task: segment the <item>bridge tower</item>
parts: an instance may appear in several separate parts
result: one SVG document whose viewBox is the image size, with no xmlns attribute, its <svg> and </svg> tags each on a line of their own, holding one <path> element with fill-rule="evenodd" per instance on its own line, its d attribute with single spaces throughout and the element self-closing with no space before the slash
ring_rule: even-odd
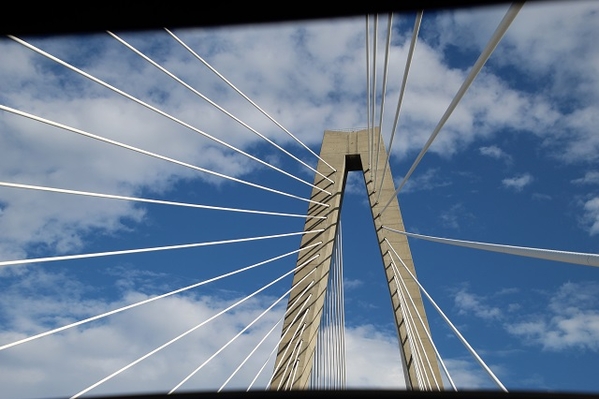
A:
<svg viewBox="0 0 599 399">
<path fill-rule="evenodd" d="M 305 225 L 304 231 L 323 230 L 319 233 L 303 235 L 301 247 L 319 242 L 323 243 L 301 252 L 297 261 L 298 266 L 318 255 L 295 273 L 293 283 L 295 287 L 290 294 L 283 326 L 284 335 L 279 346 L 270 388 L 276 390 L 285 387 L 289 389 L 307 389 L 311 374 L 336 234 L 338 228 L 343 195 L 348 171 L 362 171 L 366 184 L 372 215 L 392 304 L 400 345 L 400 349 L 407 389 L 420 390 L 425 389 L 418 375 L 413 349 L 416 341 L 420 341 L 428 360 L 420 370 L 421 374 L 433 375 L 442 390 L 441 376 L 435 353 L 429 338 L 430 332 L 424 309 L 418 286 L 398 260 L 395 251 L 415 276 L 415 269 L 406 236 L 390 232 L 382 227 L 405 231 L 404 226 L 387 157 L 382 138 L 376 127 L 373 132 L 368 130 L 352 131 L 325 131 L 317 170 L 330 179 L 333 183 L 316 173 L 314 185 L 331 192 L 331 196 L 318 189 L 313 189 L 311 199 L 328 205 L 311 204 L 308 210 L 308 216 L 326 216 L 326 219 L 308 218 Z M 395 264 L 406 284 L 410 301 L 402 301 L 393 269 Z M 416 328 L 409 334 L 405 319 L 411 315 L 415 320 L 417 311 L 424 323 L 415 322 Z M 311 277 L 304 279 L 306 274 L 312 272 Z M 309 301 L 297 300 L 301 296 Z M 327 163 L 336 170 L 331 170 Z M 383 177 L 382 187 L 380 181 Z"/>
</svg>

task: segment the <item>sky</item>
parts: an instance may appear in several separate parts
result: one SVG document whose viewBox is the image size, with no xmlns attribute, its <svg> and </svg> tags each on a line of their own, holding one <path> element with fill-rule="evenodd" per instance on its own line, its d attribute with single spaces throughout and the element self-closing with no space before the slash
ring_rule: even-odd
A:
<svg viewBox="0 0 599 399">
<path fill-rule="evenodd" d="M 599 50 L 594 42 L 599 35 L 598 3 L 589 1 L 527 2 L 398 197 L 407 231 L 442 237 L 588 253 L 599 253 Z M 595 371 L 599 365 L 599 269 L 499 254 L 409 239 L 414 261 L 423 286 L 510 391 L 599 392 Z M 365 17 L 228 27 L 173 29 L 173 33 L 316 153 L 326 129 L 360 129 L 367 125 L 366 100 Z M 0 345 L 2 345 L 297 250 L 299 235 L 252 242 L 147 253 L 0 267 Z M 0 261 L 213 241 L 302 232 L 304 219 L 187 208 L 0 187 Z M 0 398 L 40 398 L 72 396 L 293 269 L 297 255 L 293 254 L 271 264 L 54 335 L 0 351 Z M 0 114 L 0 181 L 217 206 L 306 214 L 308 202 L 248 186 L 53 127 L 3 110 Z M 310 186 L 270 169 L 79 75 L 6 37 L 0 40 L 0 104 L 176 160 L 308 199 Z M 426 142 L 509 6 L 425 12 L 389 161 L 398 184 Z M 313 172 L 228 117 L 106 33 L 22 38 L 43 50 L 200 130 L 311 183 Z M 402 388 L 396 332 L 362 177 L 353 171 L 348 178 L 343 211 L 348 387 Z M 287 278 L 92 391 L 89 395 L 169 391 L 289 289 L 292 280 Z M 309 165 L 316 166 L 316 158 L 218 78 L 165 31 L 113 32 L 188 84 Z M 247 354 L 283 316 L 284 300 L 183 386 L 182 390 L 217 390 Z M 459 389 L 497 389 L 426 300 L 433 338 Z M 382 132 L 388 144 L 416 14 L 394 15 Z M 277 343 L 275 331 L 225 389 L 246 389 Z M 380 94 L 388 18 L 380 15 L 377 55 L 377 90 Z M 264 387 L 269 378 L 265 370 L 255 384 Z"/>
</svg>

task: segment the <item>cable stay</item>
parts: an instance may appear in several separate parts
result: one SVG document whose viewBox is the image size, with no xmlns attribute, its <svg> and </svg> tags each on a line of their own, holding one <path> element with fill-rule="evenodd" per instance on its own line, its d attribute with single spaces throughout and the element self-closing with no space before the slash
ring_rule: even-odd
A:
<svg viewBox="0 0 599 399">
<path fill-rule="evenodd" d="M 404 70 L 400 91 L 396 111 L 390 139 L 387 149 L 387 155 L 385 165 L 389 163 L 394 138 L 397 128 L 402 104 L 407 83 L 408 76 L 412 62 L 414 52 L 422 19 L 423 13 L 422 11 L 418 11 L 416 17 L 406 63 Z M 383 183 L 387 168 L 385 167 L 382 175 L 377 196 L 376 203 L 378 203 L 380 198 Z"/>
<path fill-rule="evenodd" d="M 71 255 L 64 255 L 48 257 L 35 258 L 4 261 L 0 261 L 0 267 L 19 265 L 33 263 L 38 263 L 69 260 L 92 258 L 139 253 L 143 253 L 169 250 L 184 249 L 211 246 L 237 243 L 255 241 L 294 236 L 306 234 L 313 234 L 325 231 L 321 228 L 320 230 L 306 231 L 273 235 L 234 239 L 184 244 L 152 247 L 113 251 Z"/>
<path fill-rule="evenodd" d="M 186 336 L 225 313 L 243 303 L 298 270 L 305 266 L 306 264 L 319 256 L 319 254 L 317 254 L 309 260 L 286 273 L 236 302 L 195 326 L 139 358 L 99 381 L 72 396 L 71 399 L 74 399 L 88 392 L 144 360 L 175 342 Z"/>
<path fill-rule="evenodd" d="M 366 20 L 365 35 L 366 41 L 365 45 L 366 53 L 366 85 L 367 107 L 367 129 L 369 133 L 369 170 L 370 168 L 371 150 L 372 146 L 370 141 L 373 118 L 371 114 L 372 105 L 371 107 L 372 96 L 371 83 L 370 58 L 370 26 L 369 28 L 370 20 L 370 16 L 366 14 Z"/>
<path fill-rule="evenodd" d="M 331 170 L 336 171 L 334 168 L 317 154 L 270 115 L 260 107 L 244 93 L 234 85 L 213 67 L 201 57 L 185 43 L 167 28 L 163 29 L 187 50 L 197 59 L 201 62 L 240 95 L 265 116 L 278 126 L 280 128 L 298 143 L 330 168 Z M 317 173 L 326 179 L 329 180 L 326 176 L 322 174 L 309 165 L 298 159 L 299 162 L 313 171 Z M 289 155 L 296 159 L 292 154 L 287 154 Z"/>
<path fill-rule="evenodd" d="M 221 386 L 216 392 L 221 392 L 228 383 L 245 364 L 249 359 L 275 329 L 279 325 L 283 322 L 284 316 L 279 319 L 279 320 L 265 335 L 255 346 L 253 349 L 244 359 L 238 366 Z M 315 281 L 312 281 L 300 294 L 293 303 L 290 307 L 294 307 L 307 290 L 311 288 Z M 270 357 L 269 355 L 268 361 L 272 355 L 272 351 Z M 307 300 L 312 296 L 310 295 Z"/>
<path fill-rule="evenodd" d="M 435 237 L 401 231 L 393 229 L 383 226 L 384 229 L 411 237 L 446 244 L 494 252 L 541 259 L 581 265 L 599 267 L 599 254 L 574 252 L 546 249 L 498 244 Z"/>
<path fill-rule="evenodd" d="M 395 192 L 380 212 L 383 213 L 405 184 L 414 171 L 442 128 L 457 106 L 484 65 L 499 43 L 505 33 L 517 15 L 524 3 L 512 3 L 510 7 L 472 68 L 465 80 L 437 125 L 409 170 L 402 180 Z"/>
<path fill-rule="evenodd" d="M 121 142 L 100 136 L 72 127 L 53 121 L 22 111 L 2 105 L 0 105 L 0 109 L 24 117 L 55 127 L 65 130 L 90 138 L 136 152 L 145 155 L 208 174 L 252 187 L 278 194 L 303 201 L 313 203 L 322 206 L 327 207 L 330 205 L 307 199 L 288 193 L 254 183 L 207 169 L 184 162 L 165 156 L 138 148 Z"/>
<path fill-rule="evenodd" d="M 117 35 L 107 30 L 108 34 L 135 53 L 170 77 L 183 86 L 238 123 L 264 140 L 274 145 L 285 152 L 287 152 L 278 146 L 269 139 L 247 124 L 188 84 L 168 70 L 159 64 Z M 210 136 L 213 140 L 250 158 L 268 167 L 311 187 L 326 193 L 327 195 L 331 195 L 331 193 L 288 172 L 258 158 L 246 153 L 227 143 Z M 334 182 L 327 178 L 332 183 Z"/>
<path fill-rule="evenodd" d="M 299 331 L 302 326 L 305 326 L 305 319 L 310 310 L 309 306 L 303 313 L 302 318 L 298 324 L 289 342 L 292 342 L 293 338 L 297 336 Z M 298 317 L 302 312 L 303 308 L 307 302 L 307 300 L 296 314 L 279 341 L 279 343 L 283 341 L 284 338 L 290 330 L 291 327 Z M 287 345 L 278 363 L 274 369 L 279 369 L 283 360 L 287 353 L 290 345 Z M 274 374 L 272 374 L 267 384 L 267 389 L 271 385 Z M 282 383 L 282 378 L 280 383 Z"/>
<path fill-rule="evenodd" d="M 91 317 L 57 328 L 41 333 L 7 344 L 0 346 L 0 351 L 22 344 L 78 326 L 107 317 L 160 299 L 193 289 L 201 286 L 210 283 L 247 271 L 297 253 L 306 249 L 322 244 L 322 241 L 302 248 L 244 267 L 240 269 L 217 276 L 191 285 L 156 296 L 110 311 Z"/>
<path fill-rule="evenodd" d="M 378 14 L 374 15 L 373 39 L 372 76 L 371 95 L 373 99 L 371 103 L 371 118 L 372 120 L 370 126 L 370 137 L 369 144 L 370 146 L 369 161 L 370 179 L 373 180 L 373 168 L 374 140 L 374 123 L 376 112 L 376 105 L 377 99 L 376 92 L 376 88 L 377 48 L 378 24 Z"/>
<path fill-rule="evenodd" d="M 389 13 L 388 17 L 387 36 L 385 51 L 383 81 L 382 86 L 381 103 L 381 107 L 379 115 L 379 133 L 377 136 L 376 153 L 373 185 L 376 189 L 377 176 L 379 161 L 379 157 L 382 133 L 383 129 L 383 120 L 385 104 L 386 93 L 389 61 L 389 55 L 391 43 L 393 14 Z"/>
<path fill-rule="evenodd" d="M 413 323 L 411 313 L 408 309 L 404 317 L 407 339 L 410 349 L 412 357 L 412 361 L 417 378 L 418 386 L 426 389 L 424 382 L 423 372 L 422 367 L 422 362 L 419 348 L 415 346 L 415 341 L 417 340 L 414 336 L 416 335 L 413 331 L 412 327 Z M 399 289 L 398 294 L 400 306 L 405 309 L 407 308 L 406 302 L 402 291 Z M 394 279 L 396 286 L 400 287 L 394 275 Z M 430 388 L 430 380 L 429 384 L 428 388 Z"/>
<path fill-rule="evenodd" d="M 229 382 L 237 373 L 255 352 L 283 321 L 283 318 L 280 318 L 278 322 L 272 327 L 258 343 L 253 349 L 244 359 L 221 386 L 217 391 L 217 393 L 222 391 Z M 272 355 L 272 351 L 270 356 L 268 358 L 269 361 Z"/>
<path fill-rule="evenodd" d="M 295 345 L 290 356 L 289 360 L 286 364 L 283 374 L 285 375 L 291 363 L 295 365 L 299 356 L 300 350 L 304 340 L 299 340 Z M 294 375 L 290 377 L 292 378 L 287 378 L 284 389 L 288 389 L 290 381 L 293 381 Z M 299 337 L 303 335 L 305 328 L 307 324 L 302 321 L 302 327 L 299 333 Z M 282 378 L 276 390 L 279 391 L 283 382 Z M 304 316 L 309 312 L 310 308 L 308 308 Z"/>
<path fill-rule="evenodd" d="M 264 369 L 267 365 L 277 349 L 276 345 L 272 350 L 269 356 L 262 366 L 258 371 L 256 375 L 246 390 L 246 392 L 249 392 L 258 378 L 262 373 Z"/>
<path fill-rule="evenodd" d="M 457 391 L 452 379 L 438 350 L 427 327 L 424 322 L 416 305 L 412 297 L 406 293 L 409 293 L 406 283 L 394 262 L 391 258 L 391 265 L 393 269 L 395 281 L 397 286 L 397 289 L 405 299 L 406 296 L 410 301 L 410 303 L 415 312 L 420 324 L 434 351 L 437 359 L 440 363 L 454 391 Z M 415 325 L 411 312 L 410 307 L 404 305 L 410 316 L 412 322 Z M 437 389 L 439 389 L 440 385 L 437 380 L 435 375 L 433 372 L 433 378 L 435 382 Z M 425 351 L 424 353 L 430 369 L 432 367 Z M 401 286 L 399 285 L 398 280 L 401 284 Z M 389 244 L 388 240 L 385 241 Z"/>
<path fill-rule="evenodd" d="M 412 308 L 415 309 L 418 319 L 434 351 L 438 361 L 441 365 L 444 372 L 453 390 L 458 391 L 451 376 L 433 340 L 428 328 L 427 328 L 413 299 L 411 296 L 407 295 L 410 301 Z M 404 279 L 398 269 L 396 265 L 392 259 L 392 265 L 394 274 L 400 282 L 404 292 L 408 293 L 408 289 Z M 389 246 L 390 244 L 386 238 L 385 240 Z M 398 291 L 400 288 L 398 285 Z M 438 383 L 436 387 L 439 387 Z"/>
<path fill-rule="evenodd" d="M 399 297 L 401 306 L 405 309 L 407 314 L 405 316 L 407 333 L 410 343 L 413 359 L 414 357 L 417 372 L 420 376 L 419 385 L 428 389 L 431 390 L 432 388 L 427 369 L 424 364 L 423 357 L 427 360 L 429 367 L 431 367 L 430 362 L 427 356 L 415 325 L 414 318 L 410 309 L 407 305 L 407 301 L 403 292 L 397 280 L 397 276 L 394 274 L 394 281 L 398 289 Z M 424 385 L 424 379 L 426 379 L 426 385 Z M 418 347 L 417 343 L 421 344 Z"/>
<path fill-rule="evenodd" d="M 498 386 L 498 387 L 505 392 L 509 392 L 506 388 L 482 359 L 478 354 L 471 346 L 449 319 L 436 303 L 409 269 L 401 258 L 390 244 L 388 240 L 386 240 L 389 247 L 417 285 L 426 296 L 438 312 L 467 349 L 491 378 Z"/>
<path fill-rule="evenodd" d="M 0 186 L 5 187 L 34 190 L 93 197 L 147 203 L 174 206 L 223 211 L 276 216 L 292 217 L 312 219 L 326 219 L 326 216 L 317 216 L 286 213 L 236 208 L 213 206 L 191 203 L 177 202 L 144 198 L 116 195 L 66 189 L 44 186 L 4 182 L 0 181 Z"/>
<path fill-rule="evenodd" d="M 241 330 L 237 334 L 205 361 L 173 388 L 167 394 L 172 394 L 205 366 L 219 354 L 231 344 L 240 336 L 249 329 L 261 318 L 269 311 L 277 305 L 281 301 L 296 287 L 300 284 L 317 269 L 315 268 L 309 272 L 299 281 L 295 284 L 261 313 Z M 318 256 L 313 256 L 310 261 L 316 258 Z M 306 263 L 302 264 L 305 265 Z"/>
<path fill-rule="evenodd" d="M 203 131 L 155 107 L 87 73 L 56 57 L 16 37 L 9 35 L 8 37 L 39 54 L 44 56 L 85 77 L 142 106 L 168 119 L 205 137 L 231 150 L 247 157 L 261 164 L 302 182 L 312 187 L 316 187 L 311 184 L 262 160 Z"/>
<path fill-rule="evenodd" d="M 309 310 L 309 308 L 303 313 L 304 308 L 308 303 L 312 296 L 311 294 L 303 301 L 301 306 L 290 323 L 282 334 L 277 343 L 273 348 L 268 358 L 252 381 L 248 387 L 246 391 L 249 391 L 270 360 L 272 356 L 277 350 L 284 339 L 296 321 L 300 314 L 304 314 L 300 323 L 300 325 L 304 321 L 307 314 Z M 308 289 L 304 289 L 297 298 L 292 305 L 288 307 L 286 313 L 293 309 L 299 301 L 304 294 L 308 291 Z M 266 390 L 271 385 L 273 377 L 272 373 L 266 386 Z M 296 330 L 293 336 L 296 336 L 297 332 L 297 328 Z M 286 355 L 287 348 L 284 353 Z M 283 318 L 286 316 L 284 314 Z"/>
</svg>

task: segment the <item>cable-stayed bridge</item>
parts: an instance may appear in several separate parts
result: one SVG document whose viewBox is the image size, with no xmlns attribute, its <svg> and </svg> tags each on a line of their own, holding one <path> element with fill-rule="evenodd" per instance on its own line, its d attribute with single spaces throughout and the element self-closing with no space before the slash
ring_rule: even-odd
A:
<svg viewBox="0 0 599 399">
<path fill-rule="evenodd" d="M 244 346 L 237 367 L 231 369 L 227 378 L 217 382 L 219 390 L 227 389 L 227 385 L 256 353 L 266 354 L 246 388 L 282 390 L 314 388 L 341 389 L 346 388 L 343 268 L 339 222 L 343 197 L 349 172 L 356 171 L 362 175 L 381 261 L 377 260 L 393 307 L 389 313 L 399 337 L 397 362 L 402 365 L 402 377 L 408 390 L 458 390 L 433 341 L 424 303 L 431 299 L 429 310 L 437 311 L 499 390 L 508 390 L 459 330 L 442 311 L 416 277 L 419 261 L 413 264 L 408 237 L 476 249 L 587 266 L 599 266 L 599 256 L 593 253 L 450 239 L 406 231 L 396 198 L 443 129 L 520 11 L 521 4 L 511 6 L 492 34 L 405 175 L 395 182 L 389 163 L 401 110 L 423 15 L 416 13 L 402 76 L 392 126 L 383 125 L 393 21 L 389 14 L 385 46 L 378 43 L 379 17 L 366 17 L 365 105 L 368 125 L 363 128 L 325 131 L 319 152 L 306 144 L 224 75 L 203 59 L 201 55 L 171 30 L 165 29 L 163 35 L 211 71 L 242 101 L 246 102 L 284 134 L 265 134 L 178 76 L 175 65 L 153 58 L 119 34 L 107 32 L 114 43 L 123 46 L 146 67 L 155 68 L 179 88 L 208 103 L 215 113 L 223 114 L 271 150 L 264 158 L 264 151 L 250 151 L 251 147 L 241 135 L 214 135 L 188 121 L 192 114 L 174 115 L 161 108 L 161 93 L 150 93 L 150 100 L 95 75 L 82 65 L 65 60 L 48 48 L 17 36 L 8 36 L 11 43 L 45 60 L 42 68 L 61 68 L 137 106 L 185 131 L 194 133 L 211 143 L 203 148 L 208 155 L 214 147 L 223 148 L 232 161 L 230 171 L 212 168 L 209 158 L 204 164 L 169 155 L 173 150 L 166 143 L 147 147 L 137 138 L 96 131 L 45 112 L 38 113 L 15 100 L 0 105 L 6 119 L 26 124 L 24 132 L 38 125 L 102 145 L 186 170 L 186 178 L 197 173 L 218 184 L 238 185 L 241 198 L 249 191 L 300 203 L 292 208 L 294 212 L 282 211 L 280 207 L 230 206 L 246 201 L 208 201 L 186 202 L 130 193 L 118 194 L 62 186 L 51 179 L 46 182 L 11 179 L 0 182 L 4 190 L 78 198 L 83 197 L 237 215 L 300 221 L 305 224 L 295 231 L 279 228 L 276 233 L 266 232 L 254 236 L 224 235 L 220 232 L 234 232 L 240 224 L 261 222 L 226 217 L 212 219 L 200 228 L 214 233 L 215 238 L 194 242 L 173 243 L 80 253 L 21 257 L 0 260 L 0 265 L 8 271 L 24 265 L 45 265 L 166 252 L 245 245 L 241 250 L 227 250 L 217 257 L 223 259 L 232 252 L 247 251 L 250 261 L 235 269 L 195 282 L 75 320 L 70 315 L 63 320 L 53 321 L 54 327 L 31 334 L 21 334 L 13 340 L 2 344 L 0 355 L 54 336 L 85 328 L 107 318 L 229 278 L 283 259 L 294 261 L 295 265 L 250 292 L 157 344 L 152 350 L 130 356 L 130 362 L 115 365 L 112 371 L 92 382 L 73 389 L 72 397 L 89 395 L 159 354 L 256 299 L 274 285 L 284 281 L 288 284 L 269 305 L 257 312 L 210 354 L 202 359 L 165 392 L 177 393 L 202 375 L 210 377 L 221 354 L 241 340 L 275 309 L 287 307 L 282 319 L 268 327 L 253 347 Z M 255 256 L 249 248 L 278 248 L 277 240 L 292 240 L 300 246 L 265 258 Z M 266 173 L 287 179 L 311 192 L 303 197 L 263 178 Z M 253 164 L 259 165 L 254 180 L 238 170 Z M 371 49 L 384 47 L 383 58 Z M 266 352 L 261 346 L 267 342 L 272 343 Z M 65 83 L 65 90 L 80 90 Z M 295 168 L 285 168 L 289 162 L 296 162 Z"/>
</svg>

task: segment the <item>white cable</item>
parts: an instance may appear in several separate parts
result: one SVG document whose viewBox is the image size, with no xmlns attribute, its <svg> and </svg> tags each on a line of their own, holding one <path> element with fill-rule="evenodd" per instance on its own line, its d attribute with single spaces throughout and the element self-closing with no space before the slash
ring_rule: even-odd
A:
<svg viewBox="0 0 599 399">
<path fill-rule="evenodd" d="M 274 369 L 273 374 L 266 387 L 270 386 L 274 377 L 274 372 L 280 368 L 283 361 L 289 349 L 289 345 L 297 335 L 302 325 L 305 325 L 304 321 L 311 308 L 309 306 L 303 313 L 302 317 L 295 330 L 284 350 L 282 355 L 278 363 Z M 283 379 L 285 375 L 284 376 L 284 372 L 281 376 L 281 380 L 277 389 L 278 390 Z M 289 330 L 293 323 L 291 323 L 286 330 Z"/>
<path fill-rule="evenodd" d="M 419 287 L 422 292 L 424 293 L 431 303 L 446 322 L 462 343 L 487 373 L 490 377 L 504 392 L 509 392 L 506 388 L 482 359 L 466 340 L 459 331 L 431 297 L 418 280 L 405 264 L 391 245 L 387 242 L 391 250 L 401 262 L 405 269 L 410 275 L 414 281 Z"/>
<path fill-rule="evenodd" d="M 454 391 L 458 391 L 454 383 L 439 352 L 425 323 L 412 297 L 413 296 L 408 295 L 413 308 L 416 310 L 416 314 L 425 333 L 435 353 L 437 358 L 440 363 L 447 378 Z M 400 276 L 400 281 L 405 291 L 408 292 L 407 286 L 404 280 L 392 259 L 391 258 L 393 267 L 395 273 Z M 389 244 L 388 240 L 386 238 L 385 241 Z M 436 385 L 439 387 L 439 384 Z"/>
<path fill-rule="evenodd" d="M 149 357 L 196 330 L 225 313 L 244 302 L 278 282 L 284 278 L 300 269 L 301 265 L 288 272 L 247 296 L 236 302 L 192 328 L 174 338 L 143 356 L 132 362 L 106 377 L 72 396 L 71 399 L 74 399 L 86 393 L 123 372 Z"/>
<path fill-rule="evenodd" d="M 239 337 L 252 326 L 269 311 L 288 295 L 296 286 L 300 284 L 317 269 L 315 268 L 309 272 L 299 281 L 295 284 L 253 320 L 241 330 L 237 334 L 193 371 L 172 389 L 168 393 L 169 395 L 173 393 L 198 372 Z M 318 256 L 313 256 L 312 258 L 302 264 L 300 268 L 315 259 Z"/>
<path fill-rule="evenodd" d="M 378 14 L 374 14 L 374 24 L 373 31 L 374 29 L 373 40 L 373 58 L 372 77 L 372 81 L 371 94 L 373 98 L 371 105 L 372 109 L 371 112 L 371 116 L 372 120 L 370 134 L 370 149 L 369 162 L 370 178 L 373 182 L 373 166 L 374 144 L 374 133 L 375 127 L 374 123 L 376 112 L 376 104 L 377 100 L 376 91 L 376 71 L 377 63 L 376 65 L 377 55 L 378 19 Z"/>
<path fill-rule="evenodd" d="M 70 255 L 36 258 L 6 261 L 0 261 L 0 267 L 18 265 L 30 263 L 37 263 L 68 260 L 80 259 L 128 254 L 152 252 L 157 251 L 181 249 L 201 247 L 216 245 L 228 244 L 269 239 L 285 237 L 322 232 L 324 230 L 319 230 L 291 233 L 287 233 L 275 235 L 252 237 L 248 238 L 234 239 L 215 241 L 195 243 L 153 247 L 114 251 L 93 253 Z"/>
<path fill-rule="evenodd" d="M 384 211 L 403 187 L 446 122 L 457 106 L 472 83 L 494 50 L 522 7 L 524 3 L 513 3 L 510 7 L 486 46 L 475 63 L 470 72 L 437 125 L 419 154 L 407 173 L 402 180 L 395 192 L 391 197 L 388 202 L 379 213 L 383 213 Z"/>
<path fill-rule="evenodd" d="M 301 340 L 299 345 L 298 352 L 295 359 L 293 369 L 292 368 L 293 373 L 292 375 L 290 387 L 292 388 L 295 381 L 296 374 L 299 367 L 299 362 L 298 358 L 301 351 L 302 346 L 304 341 L 302 340 Z"/>
<path fill-rule="evenodd" d="M 274 169 L 289 176 L 293 176 L 237 148 L 199 129 L 151 105 L 85 72 L 62 60 L 30 44 L 23 40 L 9 34 L 8 37 L 28 48 L 32 50 L 87 78 L 140 105 L 170 120 L 195 132 L 228 148 L 251 159 Z M 301 181 L 309 185 L 311 184 L 304 181 Z M 294 177 L 296 179 L 301 179 Z"/>
<path fill-rule="evenodd" d="M 218 177 L 233 181 L 253 187 L 285 196 L 316 204 L 327 207 L 330 205 L 321 203 L 277 190 L 230 176 L 203 168 L 180 161 L 148 151 L 97 135 L 53 121 L 22 111 L 2 105 L 0 105 L 0 109 L 18 115 L 52 126 L 72 132 L 90 138 L 126 149 L 159 159 Z"/>
<path fill-rule="evenodd" d="M 344 290 L 344 285 L 343 266 L 339 270 L 340 272 L 339 279 L 341 286 L 341 298 L 340 302 L 341 308 L 341 327 L 342 331 L 341 340 L 342 355 L 341 362 L 342 367 L 341 374 L 342 377 L 341 382 L 341 388 L 346 389 L 347 368 L 346 365 L 346 353 L 345 330 L 345 312 L 343 307 L 345 303 Z M 343 244 L 342 246 L 343 239 L 341 225 L 341 221 L 339 224 L 339 248 L 341 260 L 341 263 L 343 263 Z"/>
<path fill-rule="evenodd" d="M 370 164 L 371 142 L 370 143 L 372 121 L 371 112 L 371 90 L 370 55 L 370 29 L 369 24 L 370 20 L 370 16 L 366 14 L 366 20 L 365 35 L 366 41 L 365 45 L 366 53 L 366 85 L 367 107 L 367 126 L 369 142 L 369 158 L 368 165 L 370 169 Z"/>
<path fill-rule="evenodd" d="M 0 186 L 15 188 L 35 190 L 42 191 L 93 197 L 139 202 L 165 205 L 203 209 L 234 212 L 256 214 L 272 216 L 279 216 L 305 218 L 326 219 L 326 216 L 316 216 L 296 214 L 275 212 L 235 208 L 221 207 L 190 203 L 177 202 L 144 198 L 106 194 L 91 192 L 66 189 L 45 186 L 33 185 L 5 182 L 0 182 Z"/>
<path fill-rule="evenodd" d="M 435 237 L 401 231 L 383 226 L 384 229 L 411 237 L 430 241 L 440 243 L 488 251 L 514 255 L 555 261 L 582 265 L 599 267 L 599 254 L 573 252 L 556 250 L 498 244 L 461 240 Z"/>
<path fill-rule="evenodd" d="M 301 251 L 321 244 L 323 242 L 319 242 L 306 247 L 253 264 L 249 266 L 208 279 L 173 291 L 138 302 L 107 312 L 54 329 L 7 344 L 0 346 L 0 351 L 12 347 L 37 339 L 56 333 L 93 321 L 115 314 L 173 295 L 228 277 L 272 262 Z"/>
<path fill-rule="evenodd" d="M 408 76 L 412 62 L 414 52 L 422 19 L 423 13 L 422 11 L 418 11 L 416 17 L 406 63 L 404 70 L 395 116 L 390 139 L 387 149 L 387 156 L 377 196 L 376 203 L 378 203 L 381 195 L 383 183 L 390 157 L 392 150 L 393 140 L 396 133 L 398 123 L 402 104 L 407 83 Z"/>
<path fill-rule="evenodd" d="M 303 314 L 302 319 L 296 328 L 292 337 L 289 341 L 290 343 L 294 336 L 295 337 L 302 323 L 307 315 L 309 309 L 303 312 L 304 307 L 307 305 L 309 298 L 313 295 L 311 294 L 302 304 L 285 330 L 275 348 L 278 348 L 291 329 L 291 328 L 295 323 L 300 314 Z M 280 367 L 289 347 L 288 345 L 287 345 L 278 363 L 274 369 L 272 374 L 268 382 L 267 387 L 271 385 L 274 374 L 279 367 Z M 286 314 L 293 308 L 289 307 L 286 312 Z"/>
<path fill-rule="evenodd" d="M 296 313 L 294 317 L 285 330 L 274 347 L 269 357 L 252 381 L 247 389 L 249 391 L 268 362 L 274 353 L 278 348 L 286 335 L 294 324 L 298 316 L 300 315 L 312 296 L 311 293 L 302 304 L 298 311 Z M 266 387 L 267 390 L 270 385 L 274 376 L 274 371 L 271 375 Z M 294 301 L 294 304 L 287 309 L 286 314 L 289 310 L 293 308 L 298 301 Z"/>
<path fill-rule="evenodd" d="M 425 386 L 421 366 L 422 362 L 419 351 L 415 344 L 414 334 L 415 334 L 412 330 L 410 320 L 407 313 L 404 317 L 404 320 L 407 338 L 410 349 L 412 356 L 412 363 L 417 379 L 418 387 L 424 390 Z M 407 307 L 403 293 L 400 289 L 395 275 L 394 278 L 396 284 L 399 302 L 401 307 L 405 309 Z"/>
<path fill-rule="evenodd" d="M 228 383 L 245 364 L 249 359 L 262 344 L 270 334 L 274 331 L 277 326 L 284 321 L 284 315 L 266 334 L 261 340 L 253 349 L 244 359 L 238 366 L 221 386 L 217 392 L 221 392 Z M 293 307 L 308 289 L 314 284 L 314 279 L 302 292 L 295 301 Z M 309 299 L 312 294 L 310 294 L 308 298 Z"/>
<path fill-rule="evenodd" d="M 255 382 L 262 372 L 276 351 L 277 347 L 275 345 L 271 351 L 270 355 L 259 370 L 258 372 L 246 390 L 246 392 L 250 391 L 250 390 Z M 266 389 L 268 389 L 268 385 L 267 384 Z"/>
<path fill-rule="evenodd" d="M 299 351 L 298 347 L 301 347 L 302 342 L 303 344 L 303 339 L 300 339 L 296 344 L 294 348 L 294 349 L 290 355 L 290 361 L 293 357 L 293 362 L 294 364 L 297 360 L 299 356 Z M 299 335 L 300 338 L 303 334 L 307 325 L 306 323 L 303 323 L 303 325 Z M 283 376 L 285 376 L 287 372 L 290 362 L 287 363 L 283 373 Z M 286 381 L 286 385 L 285 390 L 291 379 L 291 375 L 289 375 Z M 282 378 L 277 389 L 278 390 L 280 390 L 283 380 Z M 309 313 L 310 308 L 308 308 L 306 312 L 306 315 L 308 311 Z M 295 358 L 294 356 L 295 353 Z"/>
<path fill-rule="evenodd" d="M 273 142 L 253 128 L 198 91 L 168 70 L 159 64 L 130 44 L 112 32 L 107 31 L 108 34 L 135 53 L 192 92 L 229 117 L 264 140 L 273 145 Z M 261 164 L 298 181 L 311 187 L 331 195 L 331 193 L 288 172 L 243 151 L 225 142 L 204 133 L 206 137 L 210 138 L 232 150 L 237 152 Z"/>
<path fill-rule="evenodd" d="M 186 49 L 196 58 L 218 76 L 259 111 L 268 118 L 298 143 L 315 156 L 331 169 L 331 170 L 336 171 L 335 169 L 294 135 L 271 116 L 228 80 L 194 51 L 186 44 L 169 30 L 164 28 L 167 33 L 169 34 Z M 329 181 L 331 180 L 308 165 L 303 162 L 302 163 Z"/>
<path fill-rule="evenodd" d="M 416 335 L 418 335 L 418 342 L 420 345 L 421 353 L 424 355 L 428 368 L 424 367 L 424 362 L 423 366 L 427 380 L 429 384 L 429 388 L 433 389 L 428 376 L 429 375 L 428 370 L 432 373 L 433 380 L 438 391 L 441 387 L 434 371 L 429 357 L 417 328 L 415 320 L 411 310 L 407 303 L 405 298 L 409 298 L 412 306 L 423 328 L 423 330 L 431 342 L 431 346 L 433 346 L 428 329 L 425 325 L 413 300 L 409 293 L 409 292 L 404 280 L 396 266 L 392 258 L 391 260 L 391 264 L 395 276 L 397 289 L 404 295 L 405 308 L 408 314 Z M 403 284 L 399 286 L 398 280 Z"/>
<path fill-rule="evenodd" d="M 389 12 L 388 19 L 387 37 L 386 46 L 384 64 L 384 68 L 382 88 L 381 103 L 381 108 L 379 116 L 379 133 L 377 136 L 377 142 L 375 163 L 374 174 L 373 189 L 376 189 L 377 176 L 379 161 L 379 157 L 380 149 L 383 127 L 383 120 L 385 103 L 388 71 L 390 47 L 391 43 L 393 14 Z"/>
</svg>

